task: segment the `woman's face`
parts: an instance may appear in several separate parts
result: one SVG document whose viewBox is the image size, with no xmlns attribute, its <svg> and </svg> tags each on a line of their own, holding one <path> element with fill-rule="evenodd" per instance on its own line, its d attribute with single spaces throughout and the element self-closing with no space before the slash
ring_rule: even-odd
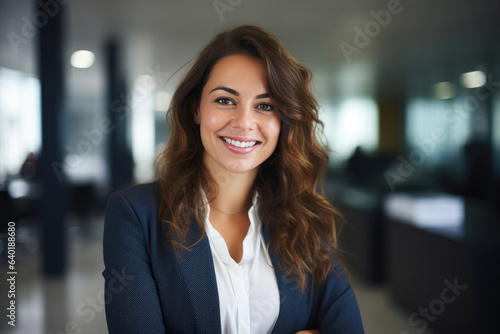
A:
<svg viewBox="0 0 500 334">
<path fill-rule="evenodd" d="M 280 130 L 280 120 L 273 111 L 274 107 L 273 102 L 268 94 L 267 88 L 266 69 L 262 60 L 243 55 L 230 55 L 219 60 L 213 68 L 208 80 L 203 89 L 200 104 L 195 117 L 195 122 L 200 124 L 201 137 L 204 148 L 204 164 L 213 176 L 223 171 L 235 173 L 247 173 L 255 177 L 259 167 L 274 151 L 278 141 Z"/>
</svg>

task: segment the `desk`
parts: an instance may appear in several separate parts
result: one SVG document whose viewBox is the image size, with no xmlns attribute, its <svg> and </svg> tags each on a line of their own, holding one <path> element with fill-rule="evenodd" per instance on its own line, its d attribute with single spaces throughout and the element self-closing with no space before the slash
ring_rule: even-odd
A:
<svg viewBox="0 0 500 334">
<path fill-rule="evenodd" d="M 445 228 L 425 228 L 391 218 L 385 218 L 387 248 L 386 275 L 393 298 L 399 303 L 408 309 L 409 322 L 417 331 L 427 325 L 444 334 L 451 333 L 498 333 L 497 321 L 500 297 L 500 220 L 495 212 L 480 204 L 467 202 L 465 212 L 465 221 L 462 228 L 453 227 Z M 456 283 L 467 288 L 458 291 L 459 295 L 452 295 L 449 286 Z M 420 307 L 428 309 L 427 316 L 420 314 Z"/>
</svg>

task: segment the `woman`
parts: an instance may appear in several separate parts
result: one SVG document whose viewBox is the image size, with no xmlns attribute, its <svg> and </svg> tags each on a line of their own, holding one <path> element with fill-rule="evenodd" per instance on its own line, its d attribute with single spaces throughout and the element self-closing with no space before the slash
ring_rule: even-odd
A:
<svg viewBox="0 0 500 334">
<path fill-rule="evenodd" d="M 316 102 L 310 91 L 310 72 L 287 52 L 276 37 L 261 28 L 246 25 L 233 28 L 218 34 L 201 52 L 175 92 L 169 112 L 170 137 L 166 147 L 157 160 L 158 182 L 136 186 L 113 193 L 109 200 L 105 219 L 104 248 L 107 323 L 110 333 L 297 333 L 363 333 L 357 302 L 337 257 L 334 209 L 316 190 L 317 184 L 325 170 L 328 159 L 325 150 L 316 137 L 319 122 Z"/>
</svg>

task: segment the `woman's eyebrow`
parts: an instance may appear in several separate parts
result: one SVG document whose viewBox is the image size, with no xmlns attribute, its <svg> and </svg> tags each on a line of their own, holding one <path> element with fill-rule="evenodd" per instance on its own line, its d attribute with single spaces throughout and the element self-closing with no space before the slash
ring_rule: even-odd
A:
<svg viewBox="0 0 500 334">
<path fill-rule="evenodd" d="M 227 92 L 236 96 L 239 96 L 239 93 L 235 90 L 228 87 L 223 86 L 219 86 L 210 91 L 210 93 L 211 93 L 217 90 L 223 90 Z M 256 98 L 259 99 L 269 98 L 270 97 L 268 93 L 264 93 L 264 94 L 257 95 Z"/>
<path fill-rule="evenodd" d="M 217 87 L 210 91 L 210 93 L 211 93 L 217 90 L 223 90 L 227 92 L 236 96 L 239 96 L 239 93 L 233 89 L 226 87 L 222 86 L 218 86 L 220 87 Z"/>
</svg>

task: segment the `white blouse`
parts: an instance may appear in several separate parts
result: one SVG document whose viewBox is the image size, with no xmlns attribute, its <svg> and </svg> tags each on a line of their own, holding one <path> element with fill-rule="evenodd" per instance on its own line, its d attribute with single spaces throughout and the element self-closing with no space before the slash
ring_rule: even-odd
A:
<svg viewBox="0 0 500 334">
<path fill-rule="evenodd" d="M 236 263 L 230 255 L 225 241 L 218 231 L 212 226 L 209 220 L 210 208 L 206 199 L 207 215 L 205 221 L 205 227 L 213 258 L 219 297 L 221 328 L 223 334 L 228 333 L 248 334 L 259 333 L 271 333 L 279 313 L 280 299 L 278 287 L 274 269 L 270 266 L 271 261 L 267 252 L 265 242 L 261 232 L 261 223 L 257 216 L 257 203 L 258 194 L 253 197 L 253 206 L 248 210 L 250 226 L 243 242 L 243 254 L 240 262 Z"/>
</svg>

